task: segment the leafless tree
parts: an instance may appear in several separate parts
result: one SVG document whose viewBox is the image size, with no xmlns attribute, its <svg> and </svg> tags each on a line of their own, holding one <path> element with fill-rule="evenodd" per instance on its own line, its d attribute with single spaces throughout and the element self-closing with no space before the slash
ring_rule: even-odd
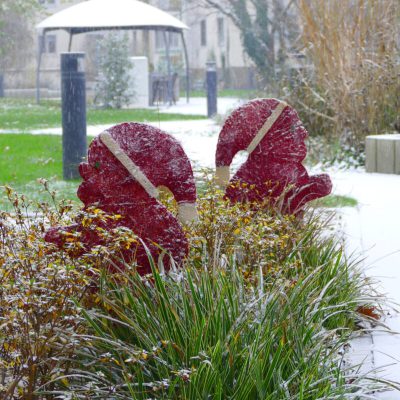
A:
<svg viewBox="0 0 400 400">
<path fill-rule="evenodd" d="M 39 7 L 39 3 L 34 0 L 0 0 L 0 71 L 6 68 L 17 68 L 24 64 L 29 55 L 29 50 L 32 49 L 32 27 L 31 29 L 32 18 Z"/>
<path fill-rule="evenodd" d="M 277 71 L 281 69 L 287 56 L 288 49 L 296 38 L 298 32 L 295 6 L 296 0 L 202 0 L 207 6 L 220 12 L 230 18 L 240 31 L 244 49 L 249 57 L 254 63 L 261 77 L 265 83 L 271 82 L 276 76 Z"/>
</svg>

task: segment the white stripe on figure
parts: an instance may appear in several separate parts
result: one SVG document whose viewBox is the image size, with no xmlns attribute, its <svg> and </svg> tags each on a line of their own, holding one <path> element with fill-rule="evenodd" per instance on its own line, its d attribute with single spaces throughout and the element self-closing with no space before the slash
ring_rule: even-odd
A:
<svg viewBox="0 0 400 400">
<path fill-rule="evenodd" d="M 287 103 L 283 102 L 284 101 L 279 101 L 279 103 L 275 109 L 272 112 L 261 128 L 246 149 L 249 155 L 252 153 L 268 132 L 287 106 Z"/>
<path fill-rule="evenodd" d="M 121 148 L 118 144 L 106 130 L 99 135 L 102 142 L 121 163 L 150 196 L 157 199 L 159 196 L 159 191 L 151 182 L 143 172 L 127 155 Z"/>
</svg>

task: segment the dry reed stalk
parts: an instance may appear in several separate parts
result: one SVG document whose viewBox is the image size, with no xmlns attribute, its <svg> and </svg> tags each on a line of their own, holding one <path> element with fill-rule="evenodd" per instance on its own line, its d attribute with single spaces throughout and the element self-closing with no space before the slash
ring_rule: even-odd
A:
<svg viewBox="0 0 400 400">
<path fill-rule="evenodd" d="M 322 96 L 326 114 L 335 117 L 334 129 L 338 135 L 350 134 L 356 138 L 358 144 L 362 143 L 365 135 L 382 133 L 392 129 L 399 111 L 400 75 L 399 48 L 400 4 L 398 0 L 299 0 L 299 10 L 302 23 L 302 42 L 307 54 L 313 65 L 316 90 Z M 313 95 L 309 89 L 308 94 Z"/>
</svg>

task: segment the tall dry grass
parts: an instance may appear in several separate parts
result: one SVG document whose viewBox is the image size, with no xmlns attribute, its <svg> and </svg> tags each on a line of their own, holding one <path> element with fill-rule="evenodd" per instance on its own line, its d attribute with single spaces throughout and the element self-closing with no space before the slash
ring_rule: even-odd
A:
<svg viewBox="0 0 400 400">
<path fill-rule="evenodd" d="M 297 97 L 298 107 L 310 115 L 310 119 L 317 129 L 322 127 L 323 133 L 343 137 L 360 147 L 364 141 L 364 137 L 369 134 L 378 134 L 393 131 L 400 109 L 400 58 L 399 54 L 400 40 L 400 4 L 398 0 L 299 0 L 298 5 L 302 28 L 301 40 L 302 48 L 313 65 L 311 76 L 303 77 L 300 93 Z"/>
</svg>

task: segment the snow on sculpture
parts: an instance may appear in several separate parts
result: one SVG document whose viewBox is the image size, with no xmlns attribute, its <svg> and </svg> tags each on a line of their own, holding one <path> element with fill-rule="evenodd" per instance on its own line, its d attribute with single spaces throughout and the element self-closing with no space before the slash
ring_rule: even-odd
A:
<svg viewBox="0 0 400 400">
<path fill-rule="evenodd" d="M 188 241 L 178 220 L 158 200 L 158 187 L 163 186 L 169 188 L 178 204 L 178 218 L 183 224 L 196 218 L 196 189 L 190 162 L 179 143 L 169 135 L 154 127 L 136 123 L 124 123 L 106 130 L 93 140 L 88 151 L 88 160 L 78 167 L 83 180 L 78 189 L 77 195 L 84 204 L 86 210 L 93 205 L 108 214 L 122 216 L 118 220 L 105 222 L 104 228 L 127 227 L 136 233 L 146 245 L 156 262 L 161 255 L 165 265 L 168 269 L 170 255 L 179 266 L 188 254 Z M 69 227 L 54 227 L 47 232 L 45 240 L 63 247 L 65 240 L 65 233 L 79 229 L 86 250 L 103 243 L 101 239 L 93 229 L 77 224 Z M 125 249 L 121 251 L 123 258 L 129 262 L 135 259 L 139 267 L 139 273 L 144 274 L 151 272 L 150 264 L 144 246 L 140 244 L 133 249 Z M 165 250 L 168 254 L 162 253 L 161 249 Z"/>
<path fill-rule="evenodd" d="M 284 102 L 274 99 L 255 99 L 236 109 L 227 119 L 220 133 L 216 153 L 216 182 L 226 188 L 225 196 L 232 202 L 262 202 L 268 199 L 274 205 L 278 200 L 282 201 L 282 211 L 286 213 L 295 214 L 301 210 L 308 201 L 328 195 L 333 187 L 328 174 L 309 176 L 305 168 L 302 164 L 307 152 L 305 143 L 308 133 L 302 124 L 296 111 Z M 245 151 L 249 154 L 247 159 L 231 180 L 229 168 L 234 156 L 240 151 Z"/>
</svg>

